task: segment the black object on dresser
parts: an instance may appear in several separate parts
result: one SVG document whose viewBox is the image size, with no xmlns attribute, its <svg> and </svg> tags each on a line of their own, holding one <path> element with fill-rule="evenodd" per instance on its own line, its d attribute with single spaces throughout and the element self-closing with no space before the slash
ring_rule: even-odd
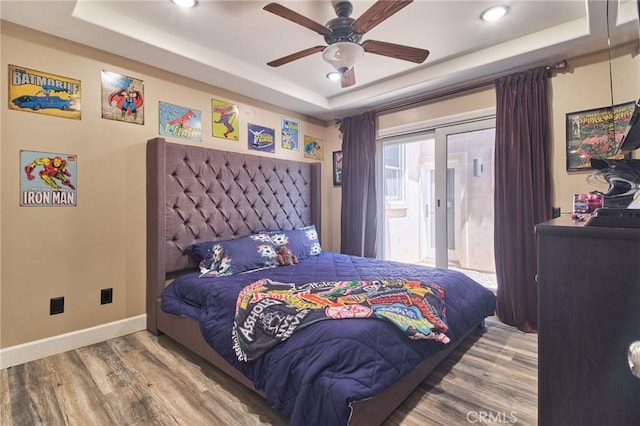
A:
<svg viewBox="0 0 640 426">
<path fill-rule="evenodd" d="M 640 338 L 640 229 L 590 226 L 572 222 L 569 217 L 562 217 L 536 226 L 538 254 L 538 424 L 542 426 L 588 425 L 640 425 L 640 380 L 631 373 L 627 357 L 629 345 Z"/>
</svg>

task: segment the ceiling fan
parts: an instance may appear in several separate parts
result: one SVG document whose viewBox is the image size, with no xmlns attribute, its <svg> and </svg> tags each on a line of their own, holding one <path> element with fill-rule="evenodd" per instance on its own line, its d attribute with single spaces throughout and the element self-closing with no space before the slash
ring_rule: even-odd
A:
<svg viewBox="0 0 640 426">
<path fill-rule="evenodd" d="M 277 3 L 269 3 L 262 9 L 289 20 L 313 31 L 323 36 L 327 46 L 320 45 L 305 49 L 272 61 L 266 65 L 277 67 L 318 52 L 322 52 L 324 60 L 332 65 L 341 75 L 341 87 L 345 88 L 355 84 L 355 78 L 354 65 L 366 52 L 418 63 L 424 62 L 429 54 L 429 50 L 375 40 L 366 40 L 360 43 L 364 34 L 410 4 L 414 0 L 379 0 L 356 19 L 350 17 L 353 7 L 350 1 L 332 1 L 337 17 L 330 20 L 326 25 L 322 25 L 296 12 Z"/>
</svg>

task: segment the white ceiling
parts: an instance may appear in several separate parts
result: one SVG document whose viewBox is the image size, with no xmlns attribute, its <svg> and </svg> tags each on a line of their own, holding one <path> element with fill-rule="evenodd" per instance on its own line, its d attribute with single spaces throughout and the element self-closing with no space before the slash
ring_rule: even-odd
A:
<svg viewBox="0 0 640 426">
<path fill-rule="evenodd" d="M 552 64 L 558 61 L 638 39 L 637 0 L 560 0 L 550 1 L 526 0 L 417 0 L 365 34 L 362 41 L 372 39 L 428 49 L 431 53 L 422 65 L 368 53 L 355 67 L 356 85 L 346 89 L 324 77 L 332 68 L 322 60 L 321 52 L 276 68 L 266 66 L 267 62 L 310 47 L 326 44 L 322 36 L 304 27 L 262 10 L 266 1 L 239 1 L 201 0 L 194 9 L 180 9 L 168 0 L 75 0 L 55 1 L 1 0 L 0 18 L 31 28 L 129 58 L 250 97 L 327 121 L 361 111 L 390 104 L 404 98 L 447 90 L 533 66 Z M 331 1 L 300 1 L 279 1 L 279 3 L 323 25 L 336 16 Z M 499 2 L 510 7 L 509 15 L 497 23 L 485 23 L 478 18 L 484 9 Z M 353 19 L 359 16 L 375 2 L 357 0 L 353 2 Z"/>
</svg>

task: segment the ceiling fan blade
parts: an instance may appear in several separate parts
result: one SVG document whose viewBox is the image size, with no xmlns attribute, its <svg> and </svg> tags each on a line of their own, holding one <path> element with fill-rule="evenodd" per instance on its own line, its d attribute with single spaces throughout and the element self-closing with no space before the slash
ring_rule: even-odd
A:
<svg viewBox="0 0 640 426">
<path fill-rule="evenodd" d="M 414 0 L 380 0 L 375 3 L 351 24 L 353 31 L 360 34 L 364 34 L 397 12 L 410 4 Z"/>
<path fill-rule="evenodd" d="M 421 49 L 403 45 L 373 40 L 367 40 L 362 43 L 362 46 L 366 52 L 418 63 L 424 62 L 430 53 L 428 50 Z"/>
<path fill-rule="evenodd" d="M 352 67 L 346 72 L 341 75 L 341 81 L 340 79 L 341 86 L 342 88 L 346 88 L 355 85 L 356 81 L 355 80 L 355 74 L 354 67 Z"/>
<path fill-rule="evenodd" d="M 326 46 L 315 46 L 310 48 L 302 50 L 267 63 L 267 65 L 274 67 L 278 67 L 293 61 L 310 55 L 324 50 Z"/>
<path fill-rule="evenodd" d="M 263 7 L 264 10 L 272 13 L 309 29 L 322 35 L 326 35 L 331 34 L 331 30 L 328 28 L 294 11 L 279 4 L 275 3 L 270 3 Z"/>
</svg>

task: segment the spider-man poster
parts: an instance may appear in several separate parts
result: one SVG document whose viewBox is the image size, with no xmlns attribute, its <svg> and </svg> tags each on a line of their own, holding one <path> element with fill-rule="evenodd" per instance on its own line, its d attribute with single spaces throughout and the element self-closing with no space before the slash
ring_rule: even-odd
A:
<svg viewBox="0 0 640 426">
<path fill-rule="evenodd" d="M 107 119 L 127 122 L 144 125 L 144 84 L 142 80 L 137 79 L 108 71 L 102 71 L 102 118 Z"/>
<path fill-rule="evenodd" d="M 238 109 L 237 105 L 217 100 L 212 100 L 212 134 L 214 137 L 223 138 L 231 140 L 239 140 L 238 123 L 239 125 Z"/>
</svg>

